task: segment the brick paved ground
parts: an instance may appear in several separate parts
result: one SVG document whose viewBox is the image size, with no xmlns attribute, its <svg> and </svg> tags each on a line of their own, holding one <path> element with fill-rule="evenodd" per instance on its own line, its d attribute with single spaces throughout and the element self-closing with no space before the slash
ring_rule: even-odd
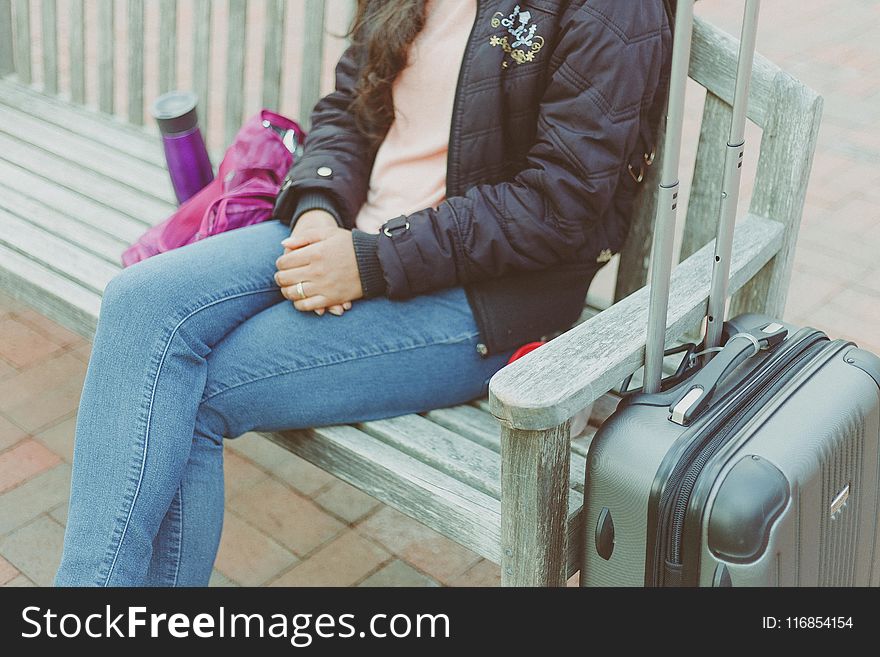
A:
<svg viewBox="0 0 880 657">
<path fill-rule="evenodd" d="M 815 325 L 880 353 L 880 131 L 880 52 L 874 40 L 880 26 L 880 4 L 870 0 L 828 3 L 817 0 L 776 0 L 763 4 L 759 50 L 825 95 L 826 109 L 786 316 L 795 322 Z M 499 568 L 256 436 L 247 436 L 226 445 L 227 511 L 224 537 L 212 584 L 217 585 L 304 585 L 377 586 L 498 585 Z M 58 561 L 65 519 L 76 408 L 89 352 L 89 344 L 0 292 L 0 586 L 49 585 Z M 702 0 L 698 11 L 731 32 L 737 29 L 736 3 Z M 698 116 L 699 105 L 693 105 L 691 117 Z"/>
</svg>

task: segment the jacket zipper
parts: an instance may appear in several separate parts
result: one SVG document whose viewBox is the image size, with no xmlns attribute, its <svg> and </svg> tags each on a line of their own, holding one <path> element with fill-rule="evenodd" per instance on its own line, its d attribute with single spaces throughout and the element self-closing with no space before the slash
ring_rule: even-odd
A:
<svg viewBox="0 0 880 657">
<path fill-rule="evenodd" d="M 447 159 L 446 197 L 459 195 L 459 171 L 457 165 L 458 159 L 459 143 L 454 138 L 456 132 L 457 118 L 460 113 L 463 100 L 463 95 L 461 91 L 462 82 L 465 77 L 465 69 L 470 66 L 471 59 L 470 55 L 473 48 L 474 34 L 481 17 L 484 0 L 477 0 L 475 16 L 466 44 L 457 80 L 450 126 L 450 132 L 448 140 Z M 476 323 L 481 335 L 481 339 L 488 343 L 490 334 L 488 317 L 482 304 L 474 294 L 470 285 L 464 285 L 464 290 Z M 476 348 L 482 359 L 489 355 L 489 350 L 482 341 Z"/>
<path fill-rule="evenodd" d="M 450 132 L 448 140 L 447 161 L 447 195 L 458 195 L 458 170 L 453 168 L 453 162 L 458 161 L 453 156 L 453 149 L 457 157 L 457 143 L 453 139 L 455 133 L 456 123 L 462 101 L 461 85 L 465 75 L 465 70 L 470 64 L 470 54 L 473 43 L 473 36 L 480 18 L 483 0 L 477 0 L 475 19 L 470 30 L 458 75 L 450 125 Z M 449 173 L 454 170 L 456 174 L 454 184 L 450 185 L 452 178 Z"/>
</svg>

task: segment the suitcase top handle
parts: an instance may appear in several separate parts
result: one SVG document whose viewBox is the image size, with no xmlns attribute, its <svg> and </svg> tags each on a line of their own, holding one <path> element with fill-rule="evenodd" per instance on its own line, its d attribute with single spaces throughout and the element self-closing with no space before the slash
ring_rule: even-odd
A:
<svg viewBox="0 0 880 657">
<path fill-rule="evenodd" d="M 692 37 L 694 0 L 678 0 L 675 18 L 674 37 L 666 118 L 666 129 L 651 262 L 650 297 L 646 350 L 644 390 L 650 393 L 659 392 L 662 373 L 672 258 L 672 250 L 679 196 L 679 169 L 685 98 Z M 709 348 L 718 346 L 723 324 L 736 210 L 741 176 L 746 112 L 756 36 L 759 0 L 746 0 L 732 117 L 727 145 L 714 261 L 705 346 Z"/>
</svg>

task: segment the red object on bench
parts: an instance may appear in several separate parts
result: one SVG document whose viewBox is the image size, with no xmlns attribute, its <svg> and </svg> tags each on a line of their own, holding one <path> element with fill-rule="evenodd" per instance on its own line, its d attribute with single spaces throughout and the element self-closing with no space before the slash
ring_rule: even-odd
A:
<svg viewBox="0 0 880 657">
<path fill-rule="evenodd" d="M 546 343 L 546 341 L 540 341 L 528 343 L 522 346 L 515 351 L 510 358 L 507 364 L 511 363 L 534 350 Z"/>
</svg>

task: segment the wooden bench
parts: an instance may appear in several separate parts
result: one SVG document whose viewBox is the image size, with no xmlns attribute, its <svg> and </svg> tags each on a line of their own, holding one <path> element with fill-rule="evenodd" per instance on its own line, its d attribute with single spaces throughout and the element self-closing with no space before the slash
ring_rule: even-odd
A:
<svg viewBox="0 0 880 657">
<path fill-rule="evenodd" d="M 650 167 L 616 283 L 617 303 L 602 311 L 587 307 L 578 325 L 500 372 L 491 381 L 489 398 L 452 408 L 359 424 L 268 434 L 269 439 L 502 566 L 503 585 L 561 585 L 580 568 L 585 457 L 591 435 L 617 404 L 612 388 L 640 366 L 643 357 L 647 303 L 645 283 L 658 166 Z M 105 285 L 120 270 L 119 254 L 148 227 L 175 209 L 156 131 L 144 128 L 144 2 L 128 2 L 128 61 L 125 71 L 129 101 L 125 121 L 109 115 L 115 110 L 112 1 L 98 1 L 98 112 L 84 107 L 87 74 L 83 63 L 83 0 L 71 0 L 67 42 L 72 54 L 69 90 L 59 96 L 56 2 L 41 1 L 43 82 L 33 85 L 31 58 L 34 42 L 27 0 L 0 1 L 0 288 L 88 338 L 93 334 Z M 821 111 L 821 98 L 759 55 L 756 61 L 749 117 L 762 131 L 760 158 L 749 211 L 737 226 L 731 276 L 732 310 L 782 314 Z M 690 76 L 707 90 L 683 242 L 683 261 L 675 272 L 667 338 L 670 342 L 697 328 L 707 300 L 714 228 L 736 56 L 735 40 L 697 19 Z M 229 0 L 228 66 L 223 132 L 228 143 L 244 115 L 246 0 Z M 303 72 L 299 115 L 303 117 L 320 95 L 322 36 L 324 5 L 320 0 L 306 0 L 302 22 L 307 66 Z M 273 109 L 282 97 L 278 19 L 286 9 L 284 1 L 269 0 L 262 78 L 262 103 Z M 195 1 L 194 62 L 205 57 L 213 37 L 206 27 L 212 2 Z M 570 441 L 570 417 L 595 400 L 591 426 L 577 441 Z M 165 48 L 160 58 L 161 91 L 174 86 L 175 48 Z M 159 6 L 164 33 L 177 35 L 177 2 L 165 0 Z M 212 99 L 207 65 L 194 63 L 194 86 L 203 98 Z"/>
</svg>

